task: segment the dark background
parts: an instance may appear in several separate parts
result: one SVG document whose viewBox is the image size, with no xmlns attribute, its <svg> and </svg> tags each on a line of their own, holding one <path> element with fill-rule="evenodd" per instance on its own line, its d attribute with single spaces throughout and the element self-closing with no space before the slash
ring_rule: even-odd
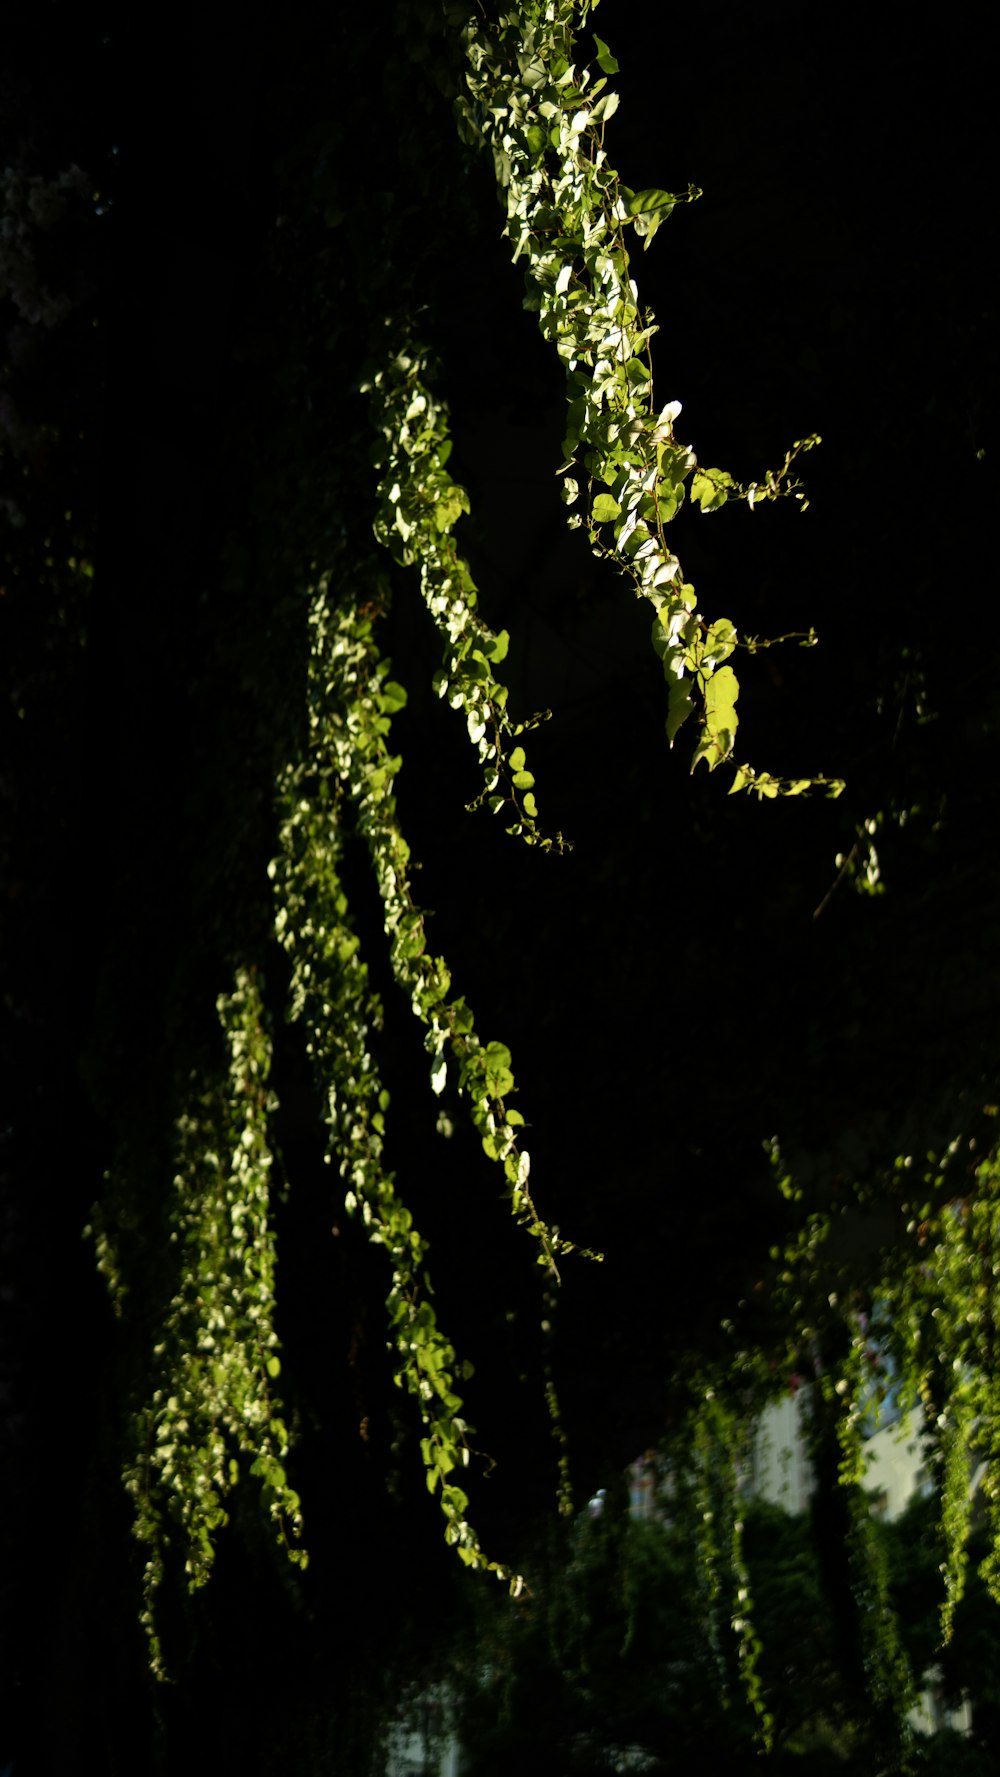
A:
<svg viewBox="0 0 1000 1777">
<path fill-rule="evenodd" d="M 472 1133 L 440 1138 L 419 1035 L 391 985 L 363 858 L 350 862 L 356 919 L 387 1007 L 382 1059 L 394 1101 L 389 1160 L 431 1246 L 440 1322 L 477 1367 L 467 1408 L 497 1468 L 473 1484 L 473 1515 L 499 1556 L 515 1555 L 555 1492 L 540 1369 L 554 1361 L 579 1500 L 660 1435 L 693 1368 L 720 1353 L 724 1315 L 769 1347 L 768 1250 L 784 1226 L 761 1143 L 777 1132 L 816 1202 L 836 1202 L 898 1152 L 940 1146 L 993 1095 L 998 956 L 994 814 L 997 650 L 989 550 L 994 338 L 985 285 L 987 60 L 966 6 L 921 29 L 908 7 L 641 12 L 607 1 L 593 21 L 622 64 L 608 154 L 629 185 L 703 186 L 633 266 L 661 328 L 653 346 L 657 401 L 683 400 L 677 434 L 707 463 L 755 480 L 806 432 L 824 439 L 803 465 L 811 503 L 680 516 L 674 544 L 705 610 L 754 635 L 817 628 L 820 647 L 763 652 L 741 668 L 741 755 L 763 770 L 845 776 L 844 798 L 757 806 L 666 748 L 666 695 L 644 611 L 566 528 L 557 495 L 562 388 L 501 237 L 490 166 L 465 161 L 449 114 L 457 57 L 414 5 L 338 17 L 178 8 L 156 28 L 111 9 L 38 7 L 20 25 L 3 84 L 3 160 L 50 178 L 73 162 L 88 171 L 100 205 L 75 204 L 37 247 L 46 278 L 73 297 L 62 327 L 27 329 L 8 294 L 6 392 L 15 405 L 0 466 L 24 522 L 8 529 L 3 560 L 5 1021 L 3 1445 L 6 1645 L 0 1754 L 19 1772 L 170 1770 L 221 1755 L 248 1770 L 349 1768 L 404 1648 L 422 1652 L 450 1611 L 450 1570 L 420 1471 L 416 1425 L 391 1386 L 383 1342 L 384 1266 L 331 1201 L 319 1107 L 296 1033 L 282 1023 L 283 960 L 269 942 L 274 770 L 299 741 L 308 564 L 368 552 L 374 481 L 359 371 L 388 304 L 423 305 L 473 515 L 461 528 L 489 622 L 510 629 L 512 701 L 555 715 L 529 742 L 542 820 L 575 841 L 564 859 L 527 852 L 463 806 L 479 787 L 460 723 L 429 691 L 439 645 L 403 572 L 381 638 L 411 699 L 395 726 L 401 811 L 439 947 L 487 1038 L 511 1044 L 542 1212 L 606 1260 L 568 1263 L 550 1342 L 537 1329 L 549 1306 Z M 116 1154 L 149 1181 L 149 1252 L 155 1248 L 178 1087 L 212 1044 L 215 999 L 244 953 L 264 961 L 274 1025 L 282 1175 L 278 1312 L 312 1567 L 297 1591 L 272 1555 L 245 1482 L 208 1592 L 166 1623 L 183 1682 L 155 1695 L 137 1627 L 138 1560 L 118 1479 L 125 1412 L 156 1317 L 152 1294 L 118 1330 L 81 1231 Z M 882 896 L 829 891 L 860 822 L 881 813 Z"/>
</svg>

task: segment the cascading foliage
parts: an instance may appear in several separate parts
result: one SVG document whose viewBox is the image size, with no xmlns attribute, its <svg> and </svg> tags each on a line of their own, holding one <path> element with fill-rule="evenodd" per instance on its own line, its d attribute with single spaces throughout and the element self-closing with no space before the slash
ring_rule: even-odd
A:
<svg viewBox="0 0 1000 1777">
<path fill-rule="evenodd" d="M 381 1160 L 388 1101 L 368 1039 L 382 1021 L 351 926 L 340 866 L 344 831 L 350 827 L 366 842 L 381 900 L 393 974 L 425 1031 L 432 1090 L 442 1092 L 450 1062 L 486 1155 L 501 1168 L 513 1214 L 538 1244 L 538 1262 L 557 1277 L 557 1255 L 574 1250 L 539 1218 L 530 1192 L 530 1156 L 523 1144 L 524 1117 L 509 1101 L 515 1089 L 509 1048 L 501 1042 L 481 1042 L 465 997 L 451 995 L 448 965 L 427 951 L 423 917 L 410 892 L 410 850 L 398 826 L 392 781 L 401 761 L 390 755 L 387 743 L 392 714 L 406 699 L 374 645 L 371 617 L 335 607 L 328 579 L 322 577 L 312 600 L 309 690 L 310 753 L 282 779 L 282 850 L 272 866 L 278 907 L 275 927 L 293 965 L 290 1016 L 305 1023 L 309 1053 L 326 1096 L 333 1151 L 346 1186 L 349 1213 L 359 1211 L 373 1241 L 385 1248 L 393 1273 L 387 1305 L 398 1381 L 415 1397 L 425 1429 L 421 1445 L 430 1491 L 439 1488 L 448 1539 L 468 1566 L 487 1566 L 518 1585 L 505 1567 L 485 1557 L 467 1517 L 468 1497 L 452 1478 L 469 1460 L 466 1423 L 455 1382 L 469 1373 L 438 1326 L 425 1278 L 426 1244 Z"/>
<path fill-rule="evenodd" d="M 169 1213 L 171 1246 L 176 1256 L 176 1285 L 162 1316 L 152 1354 L 150 1394 L 134 1416 L 132 1452 L 123 1476 L 135 1510 L 135 1534 L 146 1549 L 143 1614 L 154 1672 L 166 1676 L 154 1609 L 168 1551 L 176 1546 L 190 1590 L 204 1585 L 211 1575 L 217 1531 L 227 1522 L 226 1498 L 239 1478 L 239 1458 L 249 1458 L 279 1538 L 294 1563 L 305 1566 L 298 1496 L 289 1484 L 284 1466 L 290 1442 L 276 1385 L 280 1372 L 279 1341 L 274 1323 L 276 1258 L 270 1207 L 272 1157 L 266 1125 L 276 1103 L 268 1085 L 272 1053 L 264 1025 L 259 983 L 253 972 L 239 968 L 233 990 L 217 1000 L 228 1064 L 210 1081 L 195 1081 L 176 1125 L 175 1168 Z M 97 1259 L 121 1314 L 128 1289 L 108 1216 L 96 1217 Z"/>
<path fill-rule="evenodd" d="M 428 1278 L 428 1247 L 383 1156 L 389 1102 L 376 1057 L 381 1014 L 347 903 L 342 860 L 349 833 L 363 841 L 377 886 L 393 978 L 422 1026 L 434 1093 L 450 1078 L 550 1281 L 571 1247 L 538 1209 L 509 1048 L 483 1037 L 443 958 L 430 954 L 395 799 L 391 720 L 407 699 L 377 647 L 375 619 L 387 596 L 379 562 L 338 557 L 310 571 L 306 738 L 275 784 L 279 845 L 271 866 L 276 934 L 290 965 L 289 1019 L 300 1024 L 327 1112 L 330 1161 L 391 1274 L 386 1310 L 397 1384 L 415 1400 L 428 1488 L 444 1512 L 446 1538 L 469 1567 L 490 1569 L 517 1589 L 520 1578 L 481 1546 L 462 1484 L 471 1457 L 461 1387 L 472 1373 L 438 1324 Z M 697 730 L 693 764 L 734 765 L 733 786 L 769 798 L 843 786 L 825 777 L 778 778 L 736 760 L 738 681 L 731 661 L 742 644 L 731 621 L 703 616 L 664 528 L 686 498 L 708 513 L 739 497 L 754 505 L 787 493 L 806 504 L 792 467 L 815 438 L 794 443 L 780 470 L 744 487 L 727 472 L 702 466 L 674 434 L 681 405 L 654 402 L 650 344 L 656 330 L 630 271 L 628 229 L 647 246 L 683 195 L 625 188 L 610 163 L 604 137 L 619 100 L 606 84 L 618 64 L 597 38 L 598 78 L 579 60 L 576 35 L 589 9 L 570 0 L 533 0 L 490 25 L 474 17 L 464 29 L 468 94 L 458 106 L 462 136 L 492 153 L 515 260 L 526 263 L 527 302 L 566 369 L 567 413 L 560 474 L 568 521 L 652 608 L 652 639 L 668 684 L 666 724 L 670 745 L 688 720 Z M 163 1667 L 152 1610 L 169 1549 L 177 1547 L 190 1587 L 207 1580 L 229 1493 L 247 1460 L 291 1558 L 304 1564 L 299 1500 L 286 1475 L 289 1440 L 280 1405 L 268 1119 L 273 1111 L 262 975 L 246 958 L 218 1005 L 227 1060 L 212 1079 L 193 1080 L 176 1122 L 176 1170 L 168 1212 L 173 1279 L 155 1336 L 147 1397 L 138 1406 L 125 1478 L 147 1554 L 144 1617 L 157 1670 Z M 902 1238 L 863 1287 L 836 1298 L 825 1254 L 825 1220 L 808 1217 L 776 1260 L 798 1337 L 788 1362 L 810 1355 L 854 1512 L 849 1556 L 858 1577 L 865 1571 L 860 1407 L 871 1382 L 864 1318 L 884 1303 L 892 1344 L 940 1466 L 947 1551 L 946 1633 L 962 1581 L 970 1442 L 992 1458 L 1000 1428 L 995 1359 L 998 1166 L 988 1161 L 959 1196 L 944 1182 L 919 1211 L 894 1182 Z M 514 720 L 500 672 L 510 638 L 481 621 L 471 572 L 451 533 L 470 502 L 449 474 L 448 410 L 432 389 L 434 366 L 409 313 L 388 314 L 359 378 L 375 440 L 375 537 L 414 578 L 443 644 L 435 690 L 461 716 L 484 777 L 478 799 L 525 843 L 560 852 L 566 842 L 543 831 L 522 738 L 542 717 Z M 723 1375 L 702 1386 L 691 1426 L 707 1616 L 721 1675 L 741 1678 L 767 1735 L 738 1523 L 738 1452 L 748 1419 L 774 1379 L 736 1347 L 729 1400 Z M 119 1306 L 125 1290 L 113 1196 L 95 1221 L 99 1259 Z M 868 1663 L 871 1696 L 909 1694 L 881 1638 Z M 993 1464 L 983 1485 L 999 1542 L 1000 1494 Z M 1000 1597 L 997 1560 L 987 1574 Z"/>
<path fill-rule="evenodd" d="M 705 620 L 664 531 L 687 496 L 705 512 L 717 510 L 734 494 L 754 504 L 789 493 L 806 503 L 791 469 L 797 456 L 820 441 L 815 435 L 793 445 L 779 471 L 744 489 L 727 471 L 700 468 L 693 452 L 673 435 L 682 406 L 676 400 L 655 411 L 649 342 L 657 330 L 652 315 L 642 308 L 631 272 L 625 232 L 631 227 L 647 248 L 677 203 L 702 195 L 692 187 L 681 197 L 655 187 L 636 192 L 624 186 L 608 159 L 603 134 L 620 101 L 603 77 L 619 69 L 607 46 L 596 37 L 601 78 L 576 60 L 576 32 L 589 10 L 571 0 L 552 0 L 512 10 L 493 31 L 473 18 L 466 30 L 470 99 L 459 107 L 465 134 L 491 148 L 507 215 L 505 234 L 514 244 L 514 260 L 526 259 L 526 300 L 566 368 L 568 408 L 561 490 L 572 528 L 585 524 L 595 554 L 608 558 L 655 611 L 651 635 L 669 687 L 667 731 L 671 746 L 682 725 L 697 711 L 700 727 L 692 765 L 704 758 L 710 770 L 734 758 L 739 685 L 730 659 L 741 642 L 729 619 Z M 731 789 L 753 788 L 759 796 L 798 795 L 817 785 L 838 796 L 842 782 L 824 778 L 779 779 L 739 763 Z M 586 497 L 572 470 L 586 474 Z"/>
</svg>

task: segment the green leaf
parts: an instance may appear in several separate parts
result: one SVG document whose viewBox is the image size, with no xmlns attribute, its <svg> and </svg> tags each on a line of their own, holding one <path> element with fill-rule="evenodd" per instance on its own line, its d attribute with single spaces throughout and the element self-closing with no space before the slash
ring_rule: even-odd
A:
<svg viewBox="0 0 1000 1777">
<path fill-rule="evenodd" d="M 451 529 L 463 511 L 469 511 L 469 501 L 464 489 L 453 487 L 445 497 L 436 504 L 434 514 L 436 528 L 441 532 L 446 532 Z"/>
<path fill-rule="evenodd" d="M 594 34 L 594 41 L 597 47 L 597 62 L 603 73 L 607 75 L 613 75 L 620 71 L 619 64 L 610 51 L 607 45 L 601 38 Z"/>
<path fill-rule="evenodd" d="M 662 477 L 675 488 L 680 487 L 694 465 L 693 455 L 687 448 L 668 440 L 663 440 L 657 444 L 657 467 Z"/>
<path fill-rule="evenodd" d="M 674 194 L 658 188 L 647 188 L 631 195 L 628 205 L 630 215 L 635 216 L 646 213 L 659 212 L 670 213 L 677 200 Z"/>
<path fill-rule="evenodd" d="M 631 559 L 649 539 L 650 534 L 647 526 L 643 523 L 638 523 L 634 527 L 623 545 L 620 545 L 621 551 L 627 559 Z"/>
<path fill-rule="evenodd" d="M 728 665 L 717 668 L 708 681 L 705 691 L 706 716 L 712 729 L 725 728 L 733 732 L 738 722 L 735 710 L 740 688 L 735 673 Z"/>
<path fill-rule="evenodd" d="M 531 772 L 524 770 L 519 770 L 514 773 L 512 779 L 513 786 L 520 790 L 529 790 L 534 787 L 535 779 Z"/>
<path fill-rule="evenodd" d="M 651 634 L 653 647 L 658 657 L 663 660 L 671 650 L 671 644 L 670 639 L 659 615 L 653 618 Z"/>
<path fill-rule="evenodd" d="M 691 714 L 694 707 L 689 688 L 689 680 L 678 680 L 672 684 L 669 695 L 666 728 L 668 740 L 671 748 L 681 727 Z"/>
<path fill-rule="evenodd" d="M 510 1069 L 511 1053 L 508 1047 L 501 1043 L 493 1042 L 486 1046 L 484 1053 L 487 1088 L 494 1097 L 501 1097 L 513 1086 L 513 1076 Z"/>
<path fill-rule="evenodd" d="M 266 1370 L 269 1377 L 275 1379 L 279 1376 L 281 1368 L 280 1360 L 277 1356 L 272 1354 L 266 1360 Z"/>
<path fill-rule="evenodd" d="M 737 633 L 735 627 L 729 620 L 719 619 L 710 626 L 704 646 L 703 661 L 713 660 L 717 667 L 732 654 L 737 644 Z"/>
<path fill-rule="evenodd" d="M 448 1484 L 442 1487 L 442 1505 L 457 1517 L 463 1517 L 467 1511 L 469 1502 L 466 1493 L 455 1485 Z"/>
<path fill-rule="evenodd" d="M 618 502 L 609 494 L 598 494 L 594 500 L 592 510 L 592 515 L 595 522 L 600 523 L 611 521 L 620 516 L 622 509 Z"/>
<path fill-rule="evenodd" d="M 509 760 L 510 766 L 514 773 L 524 770 L 526 755 L 523 747 L 518 746 L 512 750 Z"/>
<path fill-rule="evenodd" d="M 700 505 L 703 513 L 717 510 L 726 503 L 728 496 L 727 490 L 734 486 L 733 477 L 726 471 L 710 469 L 704 471 L 698 470 L 693 479 L 691 489 L 691 501 Z"/>
<path fill-rule="evenodd" d="M 605 122 L 617 111 L 620 101 L 618 93 L 612 90 L 604 94 L 592 109 L 592 123 Z"/>
<path fill-rule="evenodd" d="M 705 727 L 692 764 L 693 771 L 702 757 L 706 759 L 711 771 L 731 755 L 738 723 L 735 706 L 739 693 L 739 685 L 732 668 L 725 665 L 718 668 L 704 684 L 705 712 Z M 760 779 L 755 787 L 760 791 Z"/>
<path fill-rule="evenodd" d="M 396 682 L 391 680 L 384 683 L 378 700 L 380 709 L 384 713 L 393 713 L 405 707 L 408 695 L 406 689 Z"/>
</svg>

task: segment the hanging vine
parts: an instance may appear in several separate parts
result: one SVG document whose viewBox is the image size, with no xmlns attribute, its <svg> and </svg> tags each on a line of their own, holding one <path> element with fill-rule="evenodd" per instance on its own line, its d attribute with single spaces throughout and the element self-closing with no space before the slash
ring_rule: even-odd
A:
<svg viewBox="0 0 1000 1777">
<path fill-rule="evenodd" d="M 366 842 L 381 900 L 393 975 L 425 1030 L 432 1090 L 443 1091 L 450 1061 L 487 1157 L 501 1167 L 512 1212 L 539 1246 L 538 1262 L 558 1279 L 557 1256 L 575 1249 L 539 1217 L 530 1189 L 530 1156 L 523 1143 L 524 1116 L 509 1102 L 515 1089 L 509 1048 L 500 1042 L 481 1043 L 465 997 L 451 997 L 448 965 L 427 952 L 423 916 L 410 891 L 410 851 L 397 823 L 393 782 L 400 763 L 387 749 L 391 717 L 405 702 L 405 690 L 389 677 L 391 663 L 378 657 L 370 617 L 336 607 L 325 576 L 312 596 L 309 691 L 310 754 L 283 779 L 282 851 L 271 867 L 277 898 L 276 929 L 292 963 L 291 1017 L 305 1021 L 309 1054 L 326 1093 L 330 1126 L 351 1213 L 359 1210 L 373 1242 L 384 1246 L 394 1271 L 387 1307 L 397 1359 L 396 1381 L 416 1398 L 426 1432 L 421 1444 L 430 1491 L 439 1488 L 447 1536 L 468 1566 L 488 1568 L 518 1586 L 518 1577 L 485 1556 L 467 1517 L 468 1497 L 449 1477 L 469 1464 L 469 1445 L 455 1380 L 470 1373 L 438 1327 L 425 1276 L 426 1246 L 382 1161 L 387 1097 L 368 1041 L 382 1019 L 350 922 L 340 863 L 344 837 L 349 824 Z"/>
<path fill-rule="evenodd" d="M 508 688 L 492 671 L 505 659 L 509 642 L 508 632 L 493 633 L 477 614 L 477 591 L 468 563 L 457 549 L 450 532 L 462 513 L 470 511 L 467 492 L 452 479 L 446 467 L 452 449 L 446 407 L 429 389 L 431 367 L 424 349 L 410 336 L 365 378 L 361 388 L 372 395 L 374 426 L 382 444 L 375 534 L 401 564 L 418 566 L 424 601 L 445 645 L 444 661 L 433 682 L 438 695 L 465 715 L 469 740 L 476 750 L 484 774 L 484 788 L 468 809 L 485 805 L 495 814 L 505 811 L 513 817 L 506 831 L 543 850 L 567 850 L 562 834 L 547 838 L 538 827 L 533 775 L 527 770 L 524 748 L 509 743 L 550 716 L 549 710 L 514 724 L 507 710 Z"/>
<path fill-rule="evenodd" d="M 978 1491 L 991 1534 L 980 1572 L 993 1598 L 1000 1603 L 1000 1495 L 992 1459 L 1000 1432 L 996 1331 L 1000 1309 L 997 1280 L 1000 1245 L 1000 1165 L 994 1147 L 974 1169 L 963 1169 L 962 1151 L 978 1144 L 956 1138 L 940 1153 L 931 1152 L 922 1170 L 905 1154 L 884 1175 L 859 1181 L 836 1215 L 826 1208 L 804 1212 L 804 1193 L 782 1160 L 777 1144 L 770 1144 L 779 1188 L 801 1213 L 790 1241 L 771 1250 L 777 1269 L 772 1288 L 784 1324 L 795 1330 L 782 1358 L 736 1352 L 736 1375 L 753 1376 L 759 1404 L 773 1392 L 775 1374 L 794 1372 L 811 1380 L 810 1438 L 820 1488 L 828 1471 L 842 1496 L 846 1573 L 862 1680 L 876 1726 L 892 1758 L 905 1768 L 911 1736 L 908 1719 L 916 1691 L 891 1605 L 883 1552 L 874 1537 L 867 1483 L 871 1436 L 889 1393 L 902 1418 L 901 1432 L 920 1441 L 923 1464 L 936 1481 L 941 1582 L 941 1642 L 949 1642 L 965 1584 L 974 1502 Z M 863 1262 L 833 1256 L 830 1239 L 843 1216 L 870 1209 L 876 1200 L 894 1209 L 894 1238 Z"/>
<path fill-rule="evenodd" d="M 690 1533 L 697 1552 L 697 1580 L 703 1594 L 701 1619 L 707 1628 L 710 1651 L 718 1676 L 720 1701 L 727 1710 L 743 1699 L 750 1707 L 761 1746 L 771 1749 L 773 1725 L 757 1670 L 761 1646 L 754 1625 L 749 1576 L 743 1554 L 743 1528 L 740 1485 L 750 1434 L 749 1421 L 711 1385 L 703 1385 L 678 1442 L 674 1470 L 682 1493 L 687 1491 Z"/>
<path fill-rule="evenodd" d="M 526 301 L 566 367 L 568 406 L 561 493 L 568 508 L 578 508 L 582 489 L 572 470 L 581 468 L 587 479 L 585 510 L 570 510 L 568 523 L 586 527 L 594 553 L 613 562 L 655 611 L 651 636 L 669 687 L 667 733 L 671 746 L 682 726 L 696 710 L 700 724 L 692 769 L 704 758 L 710 770 L 734 759 L 739 684 L 729 660 L 741 642 L 729 619 L 706 620 L 698 610 L 695 592 L 667 543 L 665 528 L 687 496 L 705 512 L 716 511 L 733 495 L 754 505 L 788 494 L 807 504 L 792 470 L 798 457 L 820 441 L 815 435 L 793 444 L 779 470 L 744 488 L 726 471 L 700 468 L 693 451 L 674 437 L 679 401 L 655 410 L 649 345 L 657 324 L 640 306 L 624 234 L 631 227 L 647 247 L 676 205 L 701 195 L 693 186 L 680 196 L 655 188 L 635 192 L 623 185 L 607 158 L 603 130 L 620 102 L 603 77 L 619 70 L 606 45 L 596 37 L 601 78 L 574 60 L 576 24 L 585 22 L 589 7 L 574 0 L 531 0 L 491 29 L 473 17 L 466 29 L 469 97 L 458 105 L 465 136 L 490 147 L 507 215 L 505 233 L 526 263 Z M 740 762 L 731 790 L 752 789 L 760 798 L 799 794 L 819 786 L 836 797 L 843 782 L 822 777 L 781 779 Z"/>
<path fill-rule="evenodd" d="M 286 1478 L 289 1438 L 276 1385 L 281 1366 L 274 1322 L 276 1257 L 270 1213 L 271 1154 L 266 1126 L 276 1101 L 268 1086 L 272 1050 L 264 1028 L 259 982 L 253 972 L 240 968 L 233 991 L 217 1001 L 228 1054 L 228 1071 L 209 1087 L 194 1085 L 189 1103 L 176 1122 L 176 1166 L 168 1218 L 177 1281 L 157 1332 L 149 1393 L 133 1418 L 134 1450 L 123 1477 L 135 1509 L 135 1535 L 146 1548 L 142 1614 L 153 1671 L 167 1676 L 155 1615 L 156 1597 L 164 1577 L 166 1552 L 177 1542 L 189 1590 L 203 1586 L 211 1575 L 218 1532 L 228 1521 L 227 1499 L 240 1477 L 240 1459 L 249 1458 L 277 1535 L 293 1564 L 306 1565 L 299 1497 Z M 95 1214 L 94 1231 L 100 1268 L 108 1279 L 117 1313 L 122 1314 L 128 1286 L 118 1257 L 117 1234 L 106 1211 Z"/>
<path fill-rule="evenodd" d="M 942 1156 L 931 1155 L 922 1182 L 927 1195 L 919 1203 L 908 1193 L 901 1206 L 908 1241 L 907 1262 L 897 1262 L 887 1280 L 886 1297 L 891 1318 L 893 1345 L 913 1398 L 921 1404 L 925 1439 L 940 1487 L 944 1586 L 941 1633 L 946 1641 L 952 1633 L 955 1608 L 963 1595 L 974 1484 L 979 1486 L 992 1537 L 980 1571 L 994 1599 L 1000 1604 L 1000 1488 L 994 1456 L 1000 1444 L 1000 1379 L 997 1343 L 1000 1309 L 1000 1161 L 994 1149 L 957 1193 L 953 1164 L 959 1145 L 957 1139 Z M 912 1169 L 900 1167 L 898 1176 L 912 1188 Z"/>
</svg>

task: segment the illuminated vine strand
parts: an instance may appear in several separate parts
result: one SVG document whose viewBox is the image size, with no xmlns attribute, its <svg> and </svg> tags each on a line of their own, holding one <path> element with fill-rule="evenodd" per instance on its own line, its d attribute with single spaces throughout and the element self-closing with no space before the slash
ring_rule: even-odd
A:
<svg viewBox="0 0 1000 1777">
<path fill-rule="evenodd" d="M 177 1123 L 177 1165 L 170 1208 L 171 1240 L 178 1262 L 177 1285 L 160 1323 L 150 1392 L 133 1423 L 134 1450 L 123 1477 L 135 1511 L 134 1535 L 146 1548 L 141 1617 L 155 1675 L 168 1676 L 154 1614 L 168 1547 L 178 1542 L 189 1591 L 205 1585 L 213 1567 L 217 1533 L 228 1520 L 226 1500 L 240 1478 L 240 1458 L 250 1458 L 278 1539 L 295 1565 L 306 1566 L 299 1496 L 288 1483 L 284 1465 L 290 1443 L 276 1386 L 280 1372 L 279 1341 L 275 1326 L 275 1248 L 270 1216 L 271 1155 L 266 1127 L 276 1102 L 267 1085 L 272 1052 L 264 1026 L 259 983 L 253 971 L 239 969 L 232 992 L 216 1003 L 229 1054 L 225 1079 L 196 1093 Z M 123 1309 L 124 1285 L 106 1216 L 97 1216 L 94 1229 L 100 1266 L 107 1276 L 118 1313 Z"/>
<path fill-rule="evenodd" d="M 484 788 L 468 809 L 486 805 L 492 813 L 513 812 L 507 832 L 543 850 L 563 851 L 569 848 L 562 835 L 546 836 L 538 824 L 533 774 L 527 769 L 524 748 L 511 744 L 550 715 L 547 710 L 515 724 L 507 711 L 508 688 L 493 671 L 507 656 L 508 631 L 492 632 L 477 613 L 477 590 L 468 564 L 450 534 L 460 515 L 469 511 L 469 497 L 445 468 L 452 449 L 446 405 L 431 392 L 429 354 L 410 336 L 404 346 L 391 352 L 362 381 L 362 390 L 371 394 L 374 426 L 381 441 L 381 466 L 374 534 L 401 564 L 418 566 L 422 597 L 445 645 L 444 661 L 433 682 L 438 695 L 465 715 L 468 735 L 483 770 Z"/>
<path fill-rule="evenodd" d="M 538 1217 L 529 1187 L 530 1157 L 522 1143 L 523 1117 L 508 1101 L 515 1089 L 509 1049 L 501 1043 L 481 1043 L 465 998 L 449 997 L 450 974 L 444 961 L 427 953 L 422 914 L 413 899 L 409 876 L 409 849 L 397 823 L 393 781 L 400 762 L 387 751 L 391 715 L 406 699 L 375 647 L 370 617 L 334 606 L 326 576 L 313 593 L 309 685 L 309 757 L 284 775 L 281 851 L 270 867 L 277 898 L 276 931 L 293 965 L 289 1016 L 305 1021 L 308 1051 L 327 1095 L 328 1119 L 351 1214 L 359 1211 L 373 1243 L 384 1246 L 394 1271 L 387 1306 L 397 1363 L 396 1380 L 416 1399 L 424 1427 L 421 1449 L 431 1492 L 438 1488 L 448 1538 L 467 1565 L 486 1568 L 518 1587 L 520 1577 L 485 1555 L 467 1516 L 468 1497 L 449 1477 L 469 1462 L 468 1431 L 455 1379 L 471 1373 L 436 1324 L 424 1264 L 428 1249 L 382 1160 L 388 1103 L 368 1038 L 382 1019 L 350 922 L 341 866 L 346 817 L 366 842 L 381 897 L 393 975 L 425 1029 L 434 1092 L 444 1090 L 449 1055 L 457 1067 L 457 1083 L 487 1156 L 502 1167 L 513 1214 L 539 1244 L 538 1262 L 557 1278 L 557 1255 L 576 1250 Z"/>
<path fill-rule="evenodd" d="M 607 161 L 603 128 L 618 106 L 618 95 L 573 62 L 575 24 L 584 22 L 589 8 L 572 0 L 530 0 L 491 29 L 473 18 L 465 29 L 470 99 L 458 105 L 465 136 L 490 146 L 507 218 L 504 232 L 527 263 L 527 306 L 538 310 L 540 328 L 566 365 L 569 406 L 563 465 L 563 499 L 572 508 L 580 497 L 579 483 L 568 473 L 582 456 L 589 486 L 587 526 L 594 553 L 612 559 L 654 609 L 653 642 L 670 688 L 667 721 L 669 743 L 697 707 L 701 726 L 691 769 L 704 757 L 710 770 L 734 757 L 739 685 L 729 660 L 740 640 L 727 618 L 709 623 L 697 609 L 694 587 L 684 581 L 663 529 L 685 499 L 685 481 L 692 475 L 690 498 L 705 511 L 716 510 L 734 493 L 754 504 L 787 493 L 803 498 L 791 471 L 796 457 L 819 441 L 813 436 L 793 445 L 781 470 L 744 489 L 726 471 L 699 469 L 694 452 L 674 439 L 678 401 L 654 413 L 648 348 L 656 323 L 640 309 L 623 232 L 631 225 L 647 245 L 677 203 L 700 194 L 693 187 L 681 197 L 658 189 L 629 191 Z M 834 797 L 844 788 L 840 780 L 820 778 L 779 779 L 740 763 L 731 786 L 771 798 L 821 787 Z M 618 71 L 606 45 L 596 38 L 603 73 Z M 568 517 L 571 527 L 585 522 L 578 511 Z"/>
</svg>

